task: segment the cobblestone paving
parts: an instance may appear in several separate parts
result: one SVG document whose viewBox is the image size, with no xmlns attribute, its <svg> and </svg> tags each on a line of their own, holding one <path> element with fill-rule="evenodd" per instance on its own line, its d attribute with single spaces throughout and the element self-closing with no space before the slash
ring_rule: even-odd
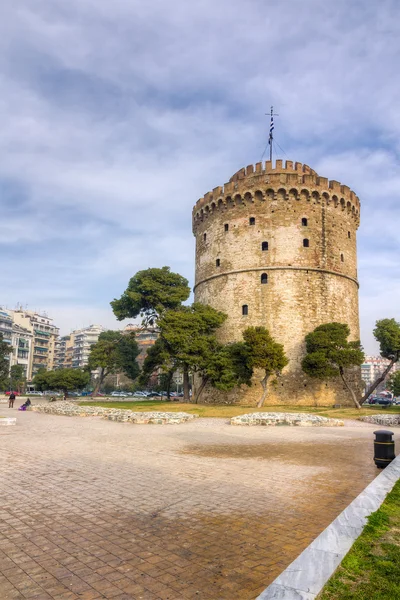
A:
<svg viewBox="0 0 400 600">
<path fill-rule="evenodd" d="M 121 424 L 93 418 L 64 417 L 12 410 L 1 407 L 2 412 L 17 417 L 17 425 L 0 431 L 0 600 L 19 599 L 96 600 L 100 598 L 122 600 L 200 600 L 254 599 L 365 486 L 378 473 L 372 462 L 372 432 L 376 426 L 367 424 L 327 430 L 292 428 L 233 428 L 223 420 L 199 419 L 192 423 L 162 426 Z"/>
</svg>

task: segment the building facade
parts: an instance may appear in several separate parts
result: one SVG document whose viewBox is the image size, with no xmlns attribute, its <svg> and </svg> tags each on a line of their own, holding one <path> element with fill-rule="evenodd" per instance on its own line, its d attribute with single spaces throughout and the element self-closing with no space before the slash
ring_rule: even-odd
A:
<svg viewBox="0 0 400 600">
<path fill-rule="evenodd" d="M 209 305 L 226 313 L 228 318 L 219 331 L 220 341 L 226 343 L 242 340 L 242 330 L 250 326 L 265 326 L 276 340 L 283 344 L 289 363 L 278 378 L 269 385 L 268 404 L 328 405 L 352 402 L 348 393 L 339 379 L 327 383 L 308 378 L 300 368 L 305 352 L 305 335 L 321 324 L 335 321 L 349 324 L 352 340 L 359 340 L 359 322 L 356 235 L 360 220 L 360 201 L 349 187 L 320 176 L 307 165 L 277 160 L 275 166 L 269 161 L 250 166 L 237 172 L 224 187 L 218 187 L 197 202 L 193 210 L 193 231 L 196 241 L 195 301 Z M 237 402 L 254 405 L 260 398 L 262 373 L 255 373 L 253 385 L 225 393 L 206 387 L 201 402 Z M 360 385 L 360 371 L 354 370 L 354 383 Z"/>
<path fill-rule="evenodd" d="M 382 374 L 389 364 L 389 360 L 385 359 L 380 356 L 365 356 L 365 362 L 361 366 L 361 376 L 366 389 Z M 395 363 L 392 368 L 385 380 L 380 384 L 376 390 L 377 393 L 385 389 L 387 384 L 387 379 L 395 372 L 399 369 L 399 364 Z"/>
<path fill-rule="evenodd" d="M 105 329 L 100 325 L 92 325 L 72 332 L 73 341 L 71 363 L 72 368 L 84 368 L 88 363 L 91 348 L 98 340 L 99 336 Z"/>
<path fill-rule="evenodd" d="M 141 368 L 142 368 L 148 349 L 154 344 L 158 337 L 158 333 L 156 329 L 150 327 L 146 328 L 133 324 L 129 324 L 124 328 L 123 333 L 128 333 L 132 332 L 135 334 L 135 338 L 140 350 L 140 354 L 138 355 L 136 360 Z"/>
<path fill-rule="evenodd" d="M 29 371 L 28 380 L 31 380 L 40 369 L 53 370 L 54 364 L 56 343 L 59 334 L 59 330 L 53 323 L 53 319 L 49 318 L 46 314 L 41 314 L 34 311 L 19 309 L 15 310 L 9 310 L 15 324 L 30 332 L 33 337 L 33 344 L 32 355 L 28 371 Z"/>
<path fill-rule="evenodd" d="M 72 368 L 73 360 L 73 355 L 75 339 L 75 332 L 70 333 L 70 334 L 60 337 L 56 343 L 55 369 L 68 368 Z"/>
</svg>

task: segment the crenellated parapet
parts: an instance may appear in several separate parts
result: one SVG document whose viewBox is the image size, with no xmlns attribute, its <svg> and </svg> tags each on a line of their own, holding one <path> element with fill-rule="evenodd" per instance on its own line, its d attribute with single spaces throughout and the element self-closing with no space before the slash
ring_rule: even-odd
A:
<svg viewBox="0 0 400 600">
<path fill-rule="evenodd" d="M 321 177 L 307 165 L 298 162 L 288 161 L 276 160 L 274 168 L 272 161 L 260 162 L 243 168 L 233 175 L 223 187 L 217 187 L 198 200 L 193 209 L 193 226 L 194 232 L 198 225 L 216 211 L 224 210 L 240 206 L 256 203 L 264 203 L 280 201 L 296 201 L 308 203 L 323 204 L 348 213 L 358 228 L 360 217 L 360 201 L 356 194 L 347 186 L 336 181 Z"/>
</svg>

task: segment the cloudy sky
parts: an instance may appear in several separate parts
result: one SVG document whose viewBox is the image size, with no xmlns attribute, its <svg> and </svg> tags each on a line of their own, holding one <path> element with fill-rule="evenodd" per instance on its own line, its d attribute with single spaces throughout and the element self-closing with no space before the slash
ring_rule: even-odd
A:
<svg viewBox="0 0 400 600">
<path fill-rule="evenodd" d="M 285 153 L 277 156 L 307 163 L 324 176 L 344 182 L 357 192 L 362 202 L 362 222 L 358 238 L 362 340 L 368 353 L 376 351 L 371 332 L 376 319 L 388 316 L 400 319 L 399 292 L 400 167 L 400 86 L 398 72 L 400 61 L 400 4 L 394 0 L 367 3 L 363 0 L 314 0 L 273 2 L 265 0 L 169 0 L 21 0 L 3 4 L 0 30 L 0 242 L 2 285 L 0 304 L 11 308 L 20 303 L 52 315 L 63 332 L 96 322 L 111 327 L 117 326 L 108 302 L 124 290 L 129 279 L 138 269 L 167 265 L 193 282 L 194 242 L 191 232 L 191 209 L 196 200 L 207 191 L 225 182 L 240 167 L 259 160 L 267 140 L 269 106 L 273 104 L 280 116 L 276 123 L 276 139 Z"/>
</svg>

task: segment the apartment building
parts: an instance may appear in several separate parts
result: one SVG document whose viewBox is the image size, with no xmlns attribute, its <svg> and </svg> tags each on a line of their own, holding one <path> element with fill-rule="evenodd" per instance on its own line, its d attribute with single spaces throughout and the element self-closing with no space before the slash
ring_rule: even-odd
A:
<svg viewBox="0 0 400 600">
<path fill-rule="evenodd" d="M 33 348 L 31 354 L 31 359 L 27 377 L 29 381 L 41 368 L 48 370 L 54 369 L 54 364 L 56 340 L 58 339 L 59 330 L 53 323 L 53 319 L 49 318 L 46 314 L 42 314 L 32 311 L 19 309 L 8 311 L 12 317 L 14 323 L 25 330 L 32 334 L 33 340 Z"/>
<path fill-rule="evenodd" d="M 54 367 L 55 369 L 68 368 L 72 368 L 73 360 L 73 355 L 75 339 L 75 333 L 71 333 L 71 334 L 60 337 L 56 342 L 55 355 L 55 362 Z"/>
<path fill-rule="evenodd" d="M 13 311 L 5 309 L 0 309 L 0 332 L 3 336 L 3 340 L 10 344 L 12 348 L 12 353 L 9 354 L 9 358 L 10 368 L 15 365 L 22 365 L 24 369 L 24 374 L 28 381 L 31 377 L 33 341 L 33 333 L 28 329 L 19 325 L 13 321 Z"/>
<path fill-rule="evenodd" d="M 365 384 L 366 388 L 372 384 L 379 376 L 385 369 L 388 365 L 389 361 L 379 356 L 366 356 L 365 362 L 361 366 L 361 377 Z M 399 367 L 398 363 L 395 363 L 390 371 L 389 376 L 396 371 Z M 385 389 L 386 385 L 386 380 L 376 389 L 379 391 Z"/>
<path fill-rule="evenodd" d="M 91 346 L 97 342 L 100 334 L 106 330 L 100 325 L 89 325 L 91 326 L 72 332 L 74 338 L 73 342 L 72 359 L 72 368 L 84 368 L 88 363 Z"/>
</svg>

